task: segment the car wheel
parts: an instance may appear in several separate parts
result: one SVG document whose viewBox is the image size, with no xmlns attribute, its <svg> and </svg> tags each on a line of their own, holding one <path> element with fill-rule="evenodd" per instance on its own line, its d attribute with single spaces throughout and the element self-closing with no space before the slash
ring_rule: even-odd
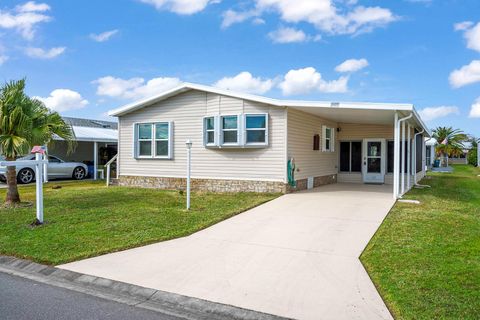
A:
<svg viewBox="0 0 480 320">
<path fill-rule="evenodd" d="M 86 172 L 84 168 L 80 167 L 76 167 L 73 172 L 73 173 L 72 177 L 77 180 L 81 180 L 85 178 L 86 176 Z"/>
<path fill-rule="evenodd" d="M 33 170 L 28 168 L 24 168 L 20 170 L 17 176 L 17 179 L 18 183 L 25 184 L 31 183 L 34 179 L 35 175 Z"/>
</svg>

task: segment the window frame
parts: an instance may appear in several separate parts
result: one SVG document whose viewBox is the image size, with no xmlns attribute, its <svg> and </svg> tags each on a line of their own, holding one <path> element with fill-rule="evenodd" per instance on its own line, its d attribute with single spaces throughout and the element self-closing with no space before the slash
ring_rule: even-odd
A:
<svg viewBox="0 0 480 320">
<path fill-rule="evenodd" d="M 268 146 L 269 142 L 269 114 L 267 113 L 246 113 L 244 114 L 243 115 L 243 119 L 244 127 L 243 125 L 244 139 L 244 146 L 249 147 L 263 147 Z M 249 117 L 250 116 L 264 116 L 265 118 L 265 128 L 247 128 L 247 117 Z M 248 131 L 264 131 L 265 133 L 265 140 L 262 142 L 249 142 L 247 141 L 248 137 Z"/>
<path fill-rule="evenodd" d="M 217 116 L 207 116 L 203 117 L 203 137 L 204 146 L 207 147 L 217 147 L 219 144 L 219 135 L 218 131 L 219 123 L 219 117 Z M 213 120 L 214 128 L 212 129 L 207 129 L 207 119 L 209 119 L 212 118 Z M 214 134 L 214 142 L 209 144 L 208 140 L 208 132 L 213 132 Z"/>
<path fill-rule="evenodd" d="M 164 159 L 168 160 L 173 159 L 173 121 L 157 121 L 153 122 L 140 122 L 134 123 L 134 159 L 157 159 L 161 160 Z M 162 138 L 156 139 L 156 126 L 159 124 L 168 124 L 168 139 Z M 152 134 L 150 139 L 139 139 L 139 130 L 141 125 L 150 125 Z M 167 155 L 157 155 L 157 141 L 168 141 L 168 151 Z M 151 151 L 150 155 L 140 155 L 140 141 L 150 141 L 151 145 Z"/>
<path fill-rule="evenodd" d="M 322 125 L 322 152 L 335 152 L 335 128 L 326 125 Z M 326 134 L 327 130 L 330 130 L 330 136 L 331 137 L 327 138 Z M 328 139 L 329 142 L 329 147 L 328 149 L 326 143 Z"/>
<path fill-rule="evenodd" d="M 240 121 L 241 117 L 241 114 L 226 114 L 224 115 L 220 115 L 219 118 L 219 145 L 220 147 L 239 146 L 241 145 L 241 133 L 240 135 L 241 127 Z M 236 117 L 237 119 L 237 125 L 236 129 L 224 129 L 223 126 L 223 119 L 229 117 Z M 224 132 L 227 131 L 231 132 L 236 131 L 237 133 L 237 141 L 235 142 L 229 142 L 225 143 L 224 140 Z"/>
</svg>

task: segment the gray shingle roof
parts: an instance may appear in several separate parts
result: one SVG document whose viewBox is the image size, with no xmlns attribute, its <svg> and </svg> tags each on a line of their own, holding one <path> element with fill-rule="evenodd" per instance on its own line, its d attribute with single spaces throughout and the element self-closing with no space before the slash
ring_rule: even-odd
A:
<svg viewBox="0 0 480 320">
<path fill-rule="evenodd" d="M 84 127 L 99 128 L 112 129 L 117 130 L 119 125 L 115 122 L 99 120 L 89 119 L 78 118 L 68 117 L 62 117 L 64 120 L 72 126 Z"/>
</svg>

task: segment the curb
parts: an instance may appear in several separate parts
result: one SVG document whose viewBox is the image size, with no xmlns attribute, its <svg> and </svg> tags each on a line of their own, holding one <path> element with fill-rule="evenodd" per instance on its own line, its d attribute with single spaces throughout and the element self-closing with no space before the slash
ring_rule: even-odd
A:
<svg viewBox="0 0 480 320">
<path fill-rule="evenodd" d="M 221 320 L 225 319 L 240 320 L 282 320 L 286 318 L 246 309 L 163 291 L 98 277 L 88 275 L 40 264 L 27 260 L 6 256 L 0 256 L 0 272 L 22 277 L 39 282 L 95 296 L 101 298 L 122 303 L 133 306 L 160 312 L 173 316 L 191 320 Z"/>
</svg>

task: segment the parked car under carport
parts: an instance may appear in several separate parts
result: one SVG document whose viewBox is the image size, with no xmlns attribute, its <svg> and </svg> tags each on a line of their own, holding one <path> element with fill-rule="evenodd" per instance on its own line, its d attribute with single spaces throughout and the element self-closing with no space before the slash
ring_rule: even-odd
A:
<svg viewBox="0 0 480 320">
<path fill-rule="evenodd" d="M 85 164 L 77 162 L 66 162 L 56 156 L 48 155 L 48 163 L 47 170 L 49 179 L 70 178 L 77 180 L 81 180 L 87 177 L 88 173 L 88 168 Z M 33 165 L 31 166 L 16 166 L 17 178 L 17 182 L 21 184 L 27 184 L 35 181 L 35 169 Z M 6 173 L 7 167 L 3 166 L 0 166 L 0 180 L 4 183 L 6 180 Z M 18 159 L 25 160 L 33 160 L 35 155 L 29 155 Z"/>
</svg>

